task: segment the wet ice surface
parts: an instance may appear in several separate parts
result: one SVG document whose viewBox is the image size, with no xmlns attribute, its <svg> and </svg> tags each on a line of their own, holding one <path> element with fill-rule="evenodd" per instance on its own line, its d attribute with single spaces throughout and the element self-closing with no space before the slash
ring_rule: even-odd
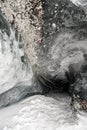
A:
<svg viewBox="0 0 87 130">
<path fill-rule="evenodd" d="M 39 95 L 33 96 L 22 101 L 21 102 L 14 105 L 0 110 L 0 130 L 87 130 L 87 117 L 86 113 L 81 113 L 79 114 L 73 111 L 70 106 L 70 97 L 66 95 L 56 94 L 51 94 L 47 96 L 43 96 Z"/>
</svg>

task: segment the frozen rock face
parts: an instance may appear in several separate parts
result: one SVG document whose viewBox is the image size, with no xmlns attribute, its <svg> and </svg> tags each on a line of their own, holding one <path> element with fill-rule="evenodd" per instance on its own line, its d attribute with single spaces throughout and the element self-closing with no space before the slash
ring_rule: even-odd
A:
<svg viewBox="0 0 87 130">
<path fill-rule="evenodd" d="M 69 90 L 72 94 L 72 89 L 76 90 L 70 86 L 75 82 L 77 87 L 77 79 L 78 79 L 84 75 L 85 75 L 85 71 L 83 72 L 83 67 L 84 69 L 87 64 L 87 57 L 86 59 L 87 51 L 87 44 L 86 46 L 87 38 L 87 17 L 86 12 L 83 7 L 84 5 L 80 7 L 81 6 L 78 6 L 73 2 L 69 0 L 43 0 L 39 1 L 39 0 L 32 1 L 17 0 L 16 2 L 8 0 L 6 1 L 0 2 L 1 4 L 1 9 L 4 14 L 5 12 L 5 14 L 12 25 L 19 33 L 17 34 L 21 34 L 23 44 L 24 44 L 25 51 L 27 54 L 29 58 L 30 55 L 30 60 L 32 64 L 36 64 L 35 69 L 37 73 L 36 75 L 38 78 L 39 83 L 44 84 L 42 85 L 50 88 L 62 91 Z M 41 44 L 36 45 L 35 42 L 39 43 Z M 84 86 L 83 84 L 83 89 L 85 90 Z M 81 75 L 80 72 L 84 74 Z M 10 16 L 9 14 L 8 12 L 10 12 Z M 22 56 L 22 60 L 23 62 L 23 58 Z M 82 79 L 81 82 L 83 82 Z M 38 66 L 39 63 L 39 68 Z"/>
<path fill-rule="evenodd" d="M 31 67 L 29 63 L 27 62 L 27 58 L 23 50 L 23 48 L 18 48 L 23 45 L 17 41 L 16 41 L 14 33 L 12 30 L 10 30 L 11 32 L 10 38 L 6 33 L 7 32 L 2 33 L 0 30 L 0 84 L 1 88 L 0 89 L 0 93 L 2 93 L 7 90 L 8 90 L 8 86 L 10 90 L 15 84 L 19 82 L 26 81 L 30 80 L 31 81 L 33 75 L 32 70 L 30 67 Z"/>
<path fill-rule="evenodd" d="M 43 1 L 43 11 L 44 9 L 43 19 L 42 34 L 43 38 L 41 46 L 42 46 L 43 55 L 44 59 L 44 64 L 47 74 L 48 72 L 49 78 L 53 79 L 54 76 L 54 82 L 56 77 L 57 85 L 60 79 L 61 80 L 63 81 L 65 79 L 66 83 L 67 81 L 68 80 L 65 73 L 68 72 L 69 72 L 70 67 L 68 66 L 73 66 L 74 70 L 74 71 L 79 72 L 81 68 L 82 65 L 86 65 L 86 60 L 84 57 L 85 52 L 86 54 L 87 48 L 86 42 L 87 40 L 87 33 L 86 29 L 87 25 L 86 19 L 86 15 L 85 11 L 81 8 L 76 6 L 71 2 L 68 0 L 64 0 L 46 1 L 47 0 Z M 79 67 L 75 67 L 78 66 L 79 64 Z M 43 59 L 42 60 L 43 62 Z"/>
<path fill-rule="evenodd" d="M 38 84 L 36 78 L 35 80 L 34 76 L 31 65 L 27 56 L 24 50 L 22 42 L 16 40 L 15 36 L 15 32 L 12 30 L 10 26 L 6 20 L 2 15 L 0 12 L 0 107 L 9 105 L 18 101 L 24 98 L 24 97 L 32 95 L 38 93 L 42 93 L 43 91 L 42 87 Z"/>
<path fill-rule="evenodd" d="M 41 50 L 43 53 L 44 60 L 43 58 L 42 60 L 42 64 L 43 68 L 45 68 L 44 74 L 49 80 L 52 84 L 53 88 L 56 88 L 61 90 L 59 91 L 68 90 L 72 93 L 71 94 L 73 93 L 71 85 L 76 82 L 76 86 L 72 88 L 75 90 L 74 93 L 76 92 L 76 91 L 75 87 L 78 86 L 78 81 L 79 79 L 82 84 L 80 89 L 80 85 L 79 85 L 77 93 L 79 93 L 76 95 L 80 96 L 80 100 L 82 97 L 82 100 L 87 100 L 86 96 L 84 95 L 87 95 L 86 87 L 87 88 L 86 82 L 87 78 L 86 73 L 87 67 L 87 57 L 86 59 L 87 51 L 87 17 L 86 12 L 82 6 L 77 6 L 74 4 L 69 0 L 42 0 L 43 12 L 44 12 L 43 16 L 42 33 L 42 38 Z M 85 80 L 83 78 L 84 76 Z M 83 70 L 84 67 L 84 72 Z"/>
</svg>

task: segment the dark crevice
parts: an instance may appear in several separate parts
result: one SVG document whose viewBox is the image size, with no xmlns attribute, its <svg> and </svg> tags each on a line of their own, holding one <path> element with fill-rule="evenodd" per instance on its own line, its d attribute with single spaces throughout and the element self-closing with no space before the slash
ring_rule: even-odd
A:
<svg viewBox="0 0 87 130">
<path fill-rule="evenodd" d="M 61 93 L 69 93 L 70 83 L 68 80 L 64 80 L 53 78 L 49 78 L 49 76 L 47 77 L 39 75 L 35 77 L 37 77 L 37 80 L 42 87 L 43 85 L 44 91 L 44 93 L 54 92 L 58 93 L 56 92 Z"/>
</svg>

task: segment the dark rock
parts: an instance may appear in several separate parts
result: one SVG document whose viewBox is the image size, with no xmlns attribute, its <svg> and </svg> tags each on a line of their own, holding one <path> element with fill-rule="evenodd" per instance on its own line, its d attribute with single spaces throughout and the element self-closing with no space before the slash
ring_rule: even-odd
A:
<svg viewBox="0 0 87 130">
<path fill-rule="evenodd" d="M 10 33 L 10 26 L 6 19 L 4 18 L 0 10 L 0 28 L 2 31 L 7 33 L 9 37 Z"/>
<path fill-rule="evenodd" d="M 60 90 L 60 91 L 67 90 L 73 95 L 75 93 L 80 93 L 79 95 L 82 100 L 87 100 L 87 92 L 86 83 L 87 79 L 85 76 L 85 85 L 83 85 L 84 80 L 84 76 L 79 73 L 84 73 L 86 76 L 87 56 L 87 16 L 85 11 L 80 7 L 78 7 L 75 5 L 69 0 L 42 0 L 43 11 L 43 15 L 42 34 L 42 38 L 41 49 L 40 54 L 42 54 L 41 56 L 37 56 L 41 58 L 42 72 L 41 72 L 44 77 L 44 82 L 46 81 L 45 79 L 47 78 L 50 81 L 51 85 L 50 85 L 54 90 L 54 88 Z"/>
</svg>

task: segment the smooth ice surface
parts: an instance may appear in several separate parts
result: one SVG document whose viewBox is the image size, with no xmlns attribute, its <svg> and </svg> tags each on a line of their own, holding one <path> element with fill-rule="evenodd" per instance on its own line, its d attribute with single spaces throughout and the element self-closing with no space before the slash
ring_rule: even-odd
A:
<svg viewBox="0 0 87 130">
<path fill-rule="evenodd" d="M 72 110 L 70 106 L 70 97 L 67 95 L 55 94 L 51 94 L 47 96 L 41 96 L 39 95 L 30 97 L 19 103 L 9 107 L 0 110 L 0 130 L 87 130 L 87 114 L 85 113 L 77 113 Z"/>
</svg>

